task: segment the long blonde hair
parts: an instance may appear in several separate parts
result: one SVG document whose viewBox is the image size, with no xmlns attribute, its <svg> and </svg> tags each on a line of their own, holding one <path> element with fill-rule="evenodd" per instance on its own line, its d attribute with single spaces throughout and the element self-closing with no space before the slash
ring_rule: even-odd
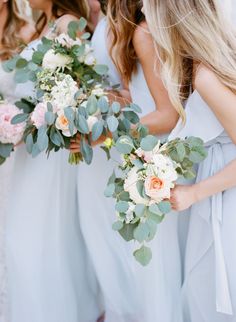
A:
<svg viewBox="0 0 236 322">
<path fill-rule="evenodd" d="M 162 65 L 162 77 L 172 103 L 180 115 L 183 121 L 185 120 L 185 115 L 183 107 L 183 103 L 188 97 L 191 91 L 193 76 L 193 62 L 202 63 L 212 70 L 225 85 L 236 93 L 236 34 L 234 28 L 226 19 L 219 7 L 218 0 L 143 0 L 144 11 L 148 25 L 156 44 L 156 50 Z"/>
<path fill-rule="evenodd" d="M 0 59 L 7 59 L 9 58 L 18 51 L 20 50 L 21 45 L 23 45 L 23 41 L 20 35 L 21 30 L 23 26 L 27 24 L 29 20 L 26 15 L 22 9 L 23 8 L 19 8 L 18 3 L 16 0 L 10 0 L 5 4 L 7 5 L 8 15 L 6 23 L 4 27 L 2 42 L 0 52 Z"/>
</svg>

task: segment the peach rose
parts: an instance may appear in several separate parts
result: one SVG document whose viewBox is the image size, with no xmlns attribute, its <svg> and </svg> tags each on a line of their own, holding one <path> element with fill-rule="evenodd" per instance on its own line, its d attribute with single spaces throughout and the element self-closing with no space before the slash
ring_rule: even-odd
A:
<svg viewBox="0 0 236 322">
<path fill-rule="evenodd" d="M 145 191 L 146 195 L 150 197 L 153 200 L 158 203 L 165 199 L 169 199 L 170 197 L 170 192 L 172 185 L 172 183 L 168 181 L 165 181 L 156 176 L 148 176 L 145 181 Z"/>
</svg>

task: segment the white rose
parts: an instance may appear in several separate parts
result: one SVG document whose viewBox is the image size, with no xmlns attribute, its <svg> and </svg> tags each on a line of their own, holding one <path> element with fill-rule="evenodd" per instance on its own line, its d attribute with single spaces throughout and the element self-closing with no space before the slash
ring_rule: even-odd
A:
<svg viewBox="0 0 236 322">
<path fill-rule="evenodd" d="M 165 156 L 161 154 L 157 154 L 153 156 L 153 160 L 155 167 L 156 167 L 158 176 L 162 179 L 166 180 L 170 182 L 174 182 L 178 179 L 178 175 L 175 169 L 175 167 L 173 161 L 167 156 Z"/>
<path fill-rule="evenodd" d="M 56 52 L 52 49 L 50 49 L 44 56 L 43 60 L 42 67 L 46 69 L 56 70 L 58 68 L 64 68 L 68 65 L 73 62 L 73 60 L 70 56 L 66 55 L 63 55 L 59 53 L 54 53 Z"/>
<path fill-rule="evenodd" d="M 61 112 L 58 112 L 58 117 L 57 117 L 55 125 L 58 130 L 61 130 L 63 135 L 67 137 L 72 137 L 77 131 L 75 127 L 72 135 L 69 129 L 69 122 L 65 115 L 63 111 L 59 111 Z"/>
<path fill-rule="evenodd" d="M 126 180 L 125 178 L 124 189 L 125 191 L 129 192 L 130 197 L 133 202 L 137 204 L 144 204 L 146 205 L 150 202 L 146 199 L 145 199 L 140 195 L 136 185 L 139 180 L 139 176 L 137 172 L 139 168 L 135 167 L 133 168 L 132 168 L 128 174 Z"/>
<path fill-rule="evenodd" d="M 95 123 L 96 124 L 98 122 L 98 118 L 95 116 L 89 116 L 87 120 L 88 127 L 90 132 L 92 132 L 92 129 Z"/>
</svg>

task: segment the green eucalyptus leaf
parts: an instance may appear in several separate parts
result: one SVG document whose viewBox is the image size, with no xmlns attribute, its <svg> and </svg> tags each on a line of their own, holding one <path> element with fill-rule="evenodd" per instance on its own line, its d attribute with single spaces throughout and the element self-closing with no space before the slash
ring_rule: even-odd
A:
<svg viewBox="0 0 236 322">
<path fill-rule="evenodd" d="M 123 112 L 125 118 L 129 120 L 132 124 L 138 124 L 140 119 L 139 120 L 139 116 L 135 113 L 137 112 L 131 111 L 127 111 L 129 112 Z"/>
<path fill-rule="evenodd" d="M 130 241 L 134 239 L 133 234 L 134 234 L 134 230 L 137 226 L 137 223 L 133 224 L 125 224 L 124 226 L 120 231 L 119 229 L 119 233 L 123 238 L 126 242 Z"/>
<path fill-rule="evenodd" d="M 123 222 L 119 221 L 117 221 L 112 225 L 112 229 L 115 231 L 118 231 L 122 229 L 124 225 Z"/>
<path fill-rule="evenodd" d="M 106 98 L 102 96 L 102 97 L 99 98 L 97 104 L 98 108 L 100 109 L 101 113 L 107 113 L 109 109 L 109 105 L 107 100 Z"/>
<path fill-rule="evenodd" d="M 146 208 L 146 206 L 142 204 L 137 204 L 135 207 L 135 212 L 136 216 L 141 217 L 144 215 Z"/>
<path fill-rule="evenodd" d="M 109 69 L 108 68 L 106 65 L 95 65 L 93 68 L 94 70 L 97 74 L 102 76 L 107 74 Z"/>
<path fill-rule="evenodd" d="M 121 108 L 121 107 L 120 103 L 116 102 L 113 102 L 111 107 L 114 114 L 118 114 L 120 112 Z"/>
<path fill-rule="evenodd" d="M 122 136 L 117 140 L 116 144 L 116 148 L 118 151 L 119 152 L 123 154 L 127 154 L 131 153 L 134 148 L 133 142 L 132 139 L 128 136 Z"/>
<path fill-rule="evenodd" d="M 184 160 L 186 153 L 184 144 L 181 142 L 177 144 L 176 147 L 176 148 L 180 162 L 182 162 Z"/>
<path fill-rule="evenodd" d="M 0 156 L 5 159 L 8 158 L 13 150 L 14 146 L 13 144 L 6 144 L 0 143 Z"/>
<path fill-rule="evenodd" d="M 25 83 L 30 80 L 30 72 L 27 68 L 24 68 L 16 70 L 14 77 L 15 82 L 20 84 L 21 83 Z"/>
<path fill-rule="evenodd" d="M 146 222 L 144 223 L 139 223 L 139 225 L 135 228 L 134 233 L 134 238 L 141 243 L 148 239 L 148 238 L 150 231 L 148 224 Z"/>
<path fill-rule="evenodd" d="M 85 18 L 81 17 L 79 20 L 78 25 L 79 31 L 82 31 L 80 32 L 84 31 L 87 25 L 87 22 Z"/>
<path fill-rule="evenodd" d="M 16 64 L 16 68 L 20 68 L 18 69 L 24 68 L 28 65 L 28 61 L 26 59 L 22 58 L 21 58 L 17 60 Z"/>
<path fill-rule="evenodd" d="M 81 142 L 81 152 L 83 157 L 85 161 L 88 165 L 91 164 L 93 156 L 93 150 L 90 145 L 89 145 L 85 139 L 82 139 Z"/>
<path fill-rule="evenodd" d="M 112 197 L 115 191 L 115 187 L 114 183 L 110 183 L 112 184 L 109 184 L 106 188 L 104 192 L 104 195 L 109 198 Z"/>
<path fill-rule="evenodd" d="M 122 191 L 119 195 L 119 200 L 124 201 L 130 201 L 130 196 L 128 192 L 124 191 Z"/>
<path fill-rule="evenodd" d="M 99 139 L 103 132 L 104 126 L 104 121 L 102 120 L 100 120 L 94 124 L 92 128 L 92 140 L 95 141 Z"/>
<path fill-rule="evenodd" d="M 115 132 L 117 130 L 119 123 L 116 117 L 112 115 L 113 116 L 109 116 L 107 119 L 108 128 L 110 132 Z"/>
<path fill-rule="evenodd" d="M 97 100 L 95 96 L 93 95 L 91 95 L 88 100 L 86 108 L 89 114 L 90 115 L 94 115 L 96 113 L 97 109 Z"/>
<path fill-rule="evenodd" d="M 80 132 L 80 133 L 85 134 L 89 134 L 89 129 L 87 121 L 83 115 L 79 115 L 78 113 L 78 127 L 77 127 Z"/>
<path fill-rule="evenodd" d="M 29 115 L 28 113 L 22 113 L 18 114 L 12 118 L 11 123 L 11 124 L 15 125 L 16 124 L 22 123 L 26 121 L 28 119 Z"/>
<path fill-rule="evenodd" d="M 26 138 L 26 149 L 29 154 L 33 153 L 32 152 L 33 146 L 34 145 L 33 138 L 32 134 L 30 133 Z"/>
<path fill-rule="evenodd" d="M 155 148 L 158 143 L 158 139 L 155 136 L 150 135 L 146 136 L 146 137 L 142 139 L 140 147 L 145 151 L 151 151 Z"/>
<path fill-rule="evenodd" d="M 142 247 L 134 252 L 134 256 L 137 261 L 143 266 L 147 266 L 150 262 L 152 258 L 152 253 L 150 248 L 145 246 L 142 246 Z"/>
<path fill-rule="evenodd" d="M 38 65 L 41 65 L 43 60 L 44 55 L 45 54 L 39 51 L 35 51 L 32 56 L 32 62 Z"/>
<path fill-rule="evenodd" d="M 163 213 L 161 212 L 157 204 L 151 204 L 153 205 L 149 206 L 149 210 L 150 212 L 159 216 L 162 216 Z"/>
<path fill-rule="evenodd" d="M 160 209 L 161 213 L 165 214 L 169 213 L 172 209 L 171 204 L 169 201 L 163 201 L 158 204 L 158 208 Z"/>
<path fill-rule="evenodd" d="M 129 206 L 128 202 L 124 201 L 121 201 L 117 202 L 117 203 L 115 208 L 117 212 L 122 213 L 126 213 L 128 211 L 129 207 Z"/>
<path fill-rule="evenodd" d="M 45 119 L 48 125 L 50 125 L 54 124 L 55 120 L 55 114 L 53 112 L 49 112 L 49 111 L 45 113 Z"/>
<path fill-rule="evenodd" d="M 130 105 L 131 109 L 135 111 L 137 113 L 141 113 L 142 111 L 142 110 L 137 104 L 131 103 Z"/>
</svg>

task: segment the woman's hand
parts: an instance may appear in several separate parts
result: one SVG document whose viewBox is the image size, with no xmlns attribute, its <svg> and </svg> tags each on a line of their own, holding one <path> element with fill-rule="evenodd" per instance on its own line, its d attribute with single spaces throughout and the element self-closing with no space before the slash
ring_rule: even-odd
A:
<svg viewBox="0 0 236 322">
<path fill-rule="evenodd" d="M 197 196 L 195 192 L 194 185 L 176 185 L 174 189 L 173 190 L 172 188 L 170 201 L 172 206 L 172 209 L 178 211 L 182 211 L 187 209 L 192 206 L 196 201 L 197 203 Z"/>
<path fill-rule="evenodd" d="M 73 153 L 80 153 L 80 136 L 78 133 L 75 138 L 76 139 L 72 139 L 70 145 L 70 152 Z"/>
</svg>

